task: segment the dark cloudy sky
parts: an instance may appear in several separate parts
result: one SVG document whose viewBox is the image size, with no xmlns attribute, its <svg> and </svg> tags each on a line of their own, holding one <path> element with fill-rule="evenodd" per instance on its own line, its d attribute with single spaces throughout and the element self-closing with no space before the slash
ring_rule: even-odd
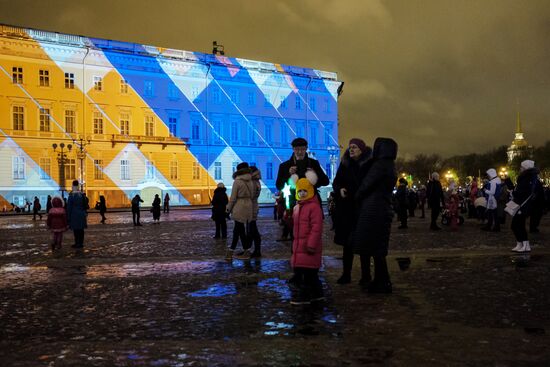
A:
<svg viewBox="0 0 550 367">
<path fill-rule="evenodd" d="M 512 142 L 518 101 L 526 137 L 531 144 L 542 145 L 550 136 L 550 0 L 399 0 L 393 1 L 371 0 L 215 0 L 108 0 L 47 0 L 0 0 L 0 22 L 61 32 L 141 43 L 192 51 L 211 52 L 211 42 L 215 40 L 224 45 L 228 56 L 302 66 L 337 72 L 345 87 L 339 103 L 341 144 L 345 145 L 351 136 L 363 137 L 370 145 L 376 136 L 394 137 L 400 145 L 400 155 L 405 157 L 420 153 L 459 154 L 485 150 Z"/>
</svg>

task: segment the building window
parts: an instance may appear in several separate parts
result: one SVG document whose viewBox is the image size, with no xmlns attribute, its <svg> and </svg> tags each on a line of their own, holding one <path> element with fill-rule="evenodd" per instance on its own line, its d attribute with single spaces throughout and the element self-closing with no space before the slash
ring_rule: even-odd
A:
<svg viewBox="0 0 550 367">
<path fill-rule="evenodd" d="M 266 165 L 266 179 L 269 180 L 273 180 L 273 163 L 271 162 L 267 162 Z"/>
<path fill-rule="evenodd" d="M 270 99 L 270 95 L 268 94 L 264 94 L 264 107 L 268 108 L 269 107 L 271 106 Z"/>
<path fill-rule="evenodd" d="M 23 84 L 23 68 L 21 67 L 13 67 L 12 70 L 12 78 L 13 84 Z"/>
<path fill-rule="evenodd" d="M 264 126 L 264 136 L 267 143 L 271 144 L 272 140 L 272 124 L 270 123 L 266 123 Z"/>
<path fill-rule="evenodd" d="M 310 106 L 311 111 L 315 112 L 316 110 L 316 101 L 315 97 L 310 97 L 309 108 Z"/>
<path fill-rule="evenodd" d="M 330 113 L 330 100 L 327 98 L 325 98 L 325 105 L 324 112 L 326 113 Z"/>
<path fill-rule="evenodd" d="M 221 180 L 222 178 L 222 166 L 221 162 L 214 162 L 214 179 L 217 180 Z"/>
<path fill-rule="evenodd" d="M 191 138 L 194 140 L 199 140 L 200 138 L 200 128 L 199 121 L 195 119 L 193 121 L 192 119 L 191 134 Z"/>
<path fill-rule="evenodd" d="M 148 136 L 154 136 L 154 117 L 152 116 L 146 116 L 145 119 L 145 135 Z"/>
<path fill-rule="evenodd" d="M 330 144 L 330 129 L 329 127 L 325 127 L 324 132 L 324 144 L 327 146 L 331 145 Z"/>
<path fill-rule="evenodd" d="M 148 97 L 152 97 L 154 93 L 153 86 L 153 82 L 151 81 L 144 81 L 144 95 Z"/>
<path fill-rule="evenodd" d="M 280 96 L 280 108 L 282 109 L 286 109 L 287 105 L 286 101 L 286 97 L 282 96 Z"/>
<path fill-rule="evenodd" d="M 214 104 L 220 104 L 221 102 L 221 96 L 220 91 L 218 88 L 214 88 L 212 91 L 212 99 Z"/>
<path fill-rule="evenodd" d="M 200 168 L 201 168 L 200 164 L 198 162 L 194 162 L 193 173 L 193 179 L 198 180 L 202 179 L 201 178 L 201 172 Z"/>
<path fill-rule="evenodd" d="M 235 143 L 238 143 L 239 139 L 239 121 L 237 120 L 232 120 L 231 123 L 231 141 Z"/>
<path fill-rule="evenodd" d="M 50 131 L 50 109 L 46 108 L 40 108 L 40 113 L 39 117 L 40 123 L 40 131 Z"/>
<path fill-rule="evenodd" d="M 121 113 L 120 116 L 120 134 L 124 135 L 128 135 L 130 134 L 129 125 L 129 113 Z"/>
<path fill-rule="evenodd" d="M 128 94 L 129 88 L 128 81 L 121 79 L 120 82 L 120 93 L 123 94 Z"/>
<path fill-rule="evenodd" d="M 130 180 L 130 161 L 126 159 L 122 159 L 120 162 L 120 174 L 121 180 Z"/>
<path fill-rule="evenodd" d="M 96 111 L 93 114 L 93 128 L 94 134 L 103 134 L 103 117 L 101 113 L 102 112 Z"/>
<path fill-rule="evenodd" d="M 68 89 L 74 89 L 75 82 L 75 78 L 74 73 L 65 73 L 65 88 Z"/>
<path fill-rule="evenodd" d="M 221 138 L 222 134 L 221 127 L 221 122 L 219 119 L 215 119 L 213 122 L 213 130 L 214 142 L 219 144 L 220 142 L 221 144 Z"/>
<path fill-rule="evenodd" d="M 65 174 L 65 179 L 70 180 L 74 180 L 76 177 L 76 159 L 66 159 L 64 164 Z"/>
<path fill-rule="evenodd" d="M 177 161 L 173 160 L 175 161 L 170 161 L 170 179 L 175 180 L 179 179 L 178 178 L 178 161 Z"/>
<path fill-rule="evenodd" d="M 250 106 L 254 106 L 256 103 L 256 94 L 253 92 L 248 92 L 248 105 Z"/>
<path fill-rule="evenodd" d="M 12 178 L 15 180 L 24 180 L 25 178 L 25 157 L 21 156 L 16 156 L 12 157 Z"/>
<path fill-rule="evenodd" d="M 303 134 L 304 133 L 304 129 L 302 124 L 300 123 L 299 125 L 297 122 L 296 127 L 296 135 L 297 137 L 301 137 L 305 138 Z"/>
<path fill-rule="evenodd" d="M 16 130 L 24 130 L 24 107 L 22 106 L 13 106 L 13 129 Z"/>
<path fill-rule="evenodd" d="M 229 92 L 230 97 L 231 101 L 235 104 L 238 104 L 239 102 L 239 94 L 238 90 L 234 89 L 231 89 Z"/>
<path fill-rule="evenodd" d="M 76 111 L 72 110 L 65 110 L 65 131 L 68 133 L 73 133 L 75 132 L 76 120 Z"/>
<path fill-rule="evenodd" d="M 49 158 L 40 158 L 39 162 L 40 166 L 40 179 L 45 180 L 50 179 L 51 173 L 51 159 Z"/>
<path fill-rule="evenodd" d="M 41 70 L 43 69 L 39 70 L 39 86 L 44 87 L 49 87 L 50 85 L 50 83 L 49 70 Z"/>
<path fill-rule="evenodd" d="M 252 145 L 256 145 L 256 123 L 255 121 L 251 121 L 248 127 L 249 137 L 249 143 Z"/>
<path fill-rule="evenodd" d="M 102 77 L 98 76 L 94 76 L 93 79 L 94 86 L 94 90 L 98 91 L 102 91 L 103 90 L 102 85 Z"/>
<path fill-rule="evenodd" d="M 168 122 L 169 131 L 172 137 L 173 136 L 177 136 L 177 118 L 175 117 L 169 117 Z"/>
<path fill-rule="evenodd" d="M 287 134 L 287 128 L 284 120 L 281 120 L 280 123 L 281 144 L 283 146 L 285 146 L 287 143 L 288 138 Z"/>
<path fill-rule="evenodd" d="M 197 86 L 193 86 L 191 90 L 192 101 L 198 101 L 199 93 L 199 88 Z"/>
<path fill-rule="evenodd" d="M 155 170 L 154 163 L 150 161 L 147 161 L 146 164 L 146 169 L 145 178 L 148 179 L 154 179 L 155 177 Z"/>
<path fill-rule="evenodd" d="M 334 177 L 332 175 L 332 170 L 331 163 L 329 162 L 327 162 L 325 167 L 325 171 L 328 177 L 330 178 Z"/>
<path fill-rule="evenodd" d="M 103 160 L 94 160 L 94 179 L 97 180 L 102 180 L 104 179 L 103 170 Z"/>
<path fill-rule="evenodd" d="M 309 144 L 310 142 L 311 146 L 316 146 L 317 144 L 317 127 L 315 126 L 311 126 L 310 129 Z"/>
<path fill-rule="evenodd" d="M 237 167 L 239 163 L 239 162 L 234 161 L 233 163 L 232 161 L 232 173 L 235 173 L 237 169 Z"/>
<path fill-rule="evenodd" d="M 301 110 L 302 108 L 301 103 L 301 99 L 300 95 L 297 94 L 295 97 L 295 109 L 297 110 Z"/>
<path fill-rule="evenodd" d="M 178 90 L 177 86 L 173 84 L 169 84 L 168 87 L 168 98 L 173 100 L 178 99 Z"/>
</svg>

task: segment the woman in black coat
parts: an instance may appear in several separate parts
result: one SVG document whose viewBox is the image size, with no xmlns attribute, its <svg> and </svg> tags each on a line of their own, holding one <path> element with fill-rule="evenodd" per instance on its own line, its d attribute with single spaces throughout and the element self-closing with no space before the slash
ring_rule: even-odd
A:
<svg viewBox="0 0 550 367">
<path fill-rule="evenodd" d="M 151 209 L 153 216 L 153 221 L 159 223 L 161 214 L 161 200 L 158 194 L 155 194 L 155 197 L 152 204 L 152 209 Z"/>
<path fill-rule="evenodd" d="M 397 153 L 397 143 L 391 138 L 377 138 L 374 143 L 372 159 L 367 174 L 363 179 L 355 197 L 360 206 L 357 224 L 353 236 L 353 244 L 354 252 L 361 255 L 362 275 L 368 279 L 362 279 L 362 284 L 365 284 L 370 276 L 370 257 L 374 257 L 375 274 L 373 282 L 369 284 L 368 291 L 372 293 L 392 293 L 392 288 L 386 262 L 393 213 L 392 206 L 392 192 L 397 180 L 395 169 L 395 161 Z"/>
<path fill-rule="evenodd" d="M 344 154 L 342 158 L 333 182 L 334 200 L 335 205 L 332 217 L 335 230 L 334 243 L 343 246 L 343 275 L 336 281 L 340 284 L 347 284 L 351 282 L 351 274 L 353 262 L 353 249 L 349 237 L 354 230 L 357 219 L 357 208 L 355 202 L 354 197 L 361 182 L 362 176 L 363 168 L 370 157 L 372 150 L 360 139 L 355 138 L 350 140 L 349 147 Z"/>
<path fill-rule="evenodd" d="M 516 238 L 517 243 L 515 248 L 511 250 L 515 252 L 530 252 L 531 250 L 526 227 L 526 220 L 532 213 L 533 207 L 536 200 L 536 195 L 540 190 L 541 183 L 538 177 L 538 171 L 534 166 L 534 161 L 530 160 L 521 161 L 520 172 L 517 179 L 517 183 L 512 194 L 514 202 L 522 207 L 518 211 L 512 218 L 511 228 Z"/>
<path fill-rule="evenodd" d="M 105 197 L 102 195 L 100 195 L 99 200 L 99 201 L 97 204 L 98 209 L 102 219 L 101 219 L 100 223 L 104 224 L 106 220 L 105 214 L 107 210 Z"/>
<path fill-rule="evenodd" d="M 214 238 L 219 239 L 221 234 L 221 239 L 227 239 L 227 234 L 226 209 L 228 202 L 228 198 L 224 184 L 220 182 L 217 186 L 218 187 L 214 190 L 214 194 L 211 202 L 212 206 L 212 218 L 215 222 L 216 226 L 216 230 Z"/>
</svg>

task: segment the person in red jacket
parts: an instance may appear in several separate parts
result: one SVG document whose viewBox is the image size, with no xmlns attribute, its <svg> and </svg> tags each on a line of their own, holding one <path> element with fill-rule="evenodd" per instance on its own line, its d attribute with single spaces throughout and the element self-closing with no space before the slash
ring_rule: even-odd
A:
<svg viewBox="0 0 550 367">
<path fill-rule="evenodd" d="M 54 251 L 61 248 L 63 237 L 63 232 L 67 230 L 68 228 L 67 218 L 65 209 L 63 207 L 63 201 L 60 197 L 56 196 L 51 201 L 52 205 L 52 209 L 48 212 L 47 223 L 47 227 L 52 231 L 53 235 L 52 251 Z"/>
<path fill-rule="evenodd" d="M 290 304 L 299 305 L 324 300 L 322 286 L 318 276 L 318 272 L 321 265 L 322 249 L 323 213 L 316 196 L 314 187 L 307 178 L 300 178 L 296 184 L 296 198 L 298 201 L 293 210 L 293 232 L 294 236 L 293 245 L 293 250 L 291 258 L 291 265 L 294 271 L 294 277 L 297 281 L 299 288 L 298 297 L 292 299 Z"/>
</svg>

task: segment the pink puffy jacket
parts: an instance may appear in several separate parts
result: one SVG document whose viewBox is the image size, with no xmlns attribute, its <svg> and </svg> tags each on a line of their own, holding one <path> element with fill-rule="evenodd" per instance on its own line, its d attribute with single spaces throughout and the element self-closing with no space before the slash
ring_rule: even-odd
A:
<svg viewBox="0 0 550 367">
<path fill-rule="evenodd" d="M 308 200 L 299 201 L 294 208 L 293 217 L 294 226 L 293 231 L 294 236 L 293 247 L 293 253 L 291 259 L 291 267 L 315 268 L 317 269 L 321 267 L 322 247 L 322 242 L 323 220 L 322 210 L 317 197 L 314 197 Z M 312 253 L 307 253 L 309 248 Z"/>
</svg>

